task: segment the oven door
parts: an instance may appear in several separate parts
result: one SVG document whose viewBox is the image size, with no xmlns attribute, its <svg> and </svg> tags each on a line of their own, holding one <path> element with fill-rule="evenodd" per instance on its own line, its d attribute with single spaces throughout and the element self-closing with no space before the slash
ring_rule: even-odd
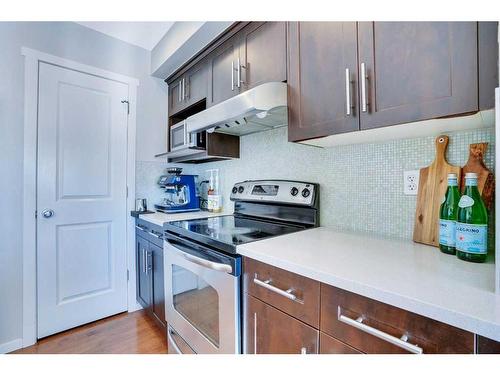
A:
<svg viewBox="0 0 500 375">
<path fill-rule="evenodd" d="M 166 309 L 166 319 L 173 330 L 194 352 L 202 354 L 213 354 L 220 353 L 231 354 L 240 353 L 240 319 L 239 315 L 240 269 L 241 260 L 221 254 L 213 250 L 187 240 L 166 234 L 164 245 L 164 257 Z"/>
<path fill-rule="evenodd" d="M 177 151 L 189 147 L 189 141 L 187 132 L 186 121 L 181 122 L 176 124 L 170 127 L 170 151 Z"/>
</svg>

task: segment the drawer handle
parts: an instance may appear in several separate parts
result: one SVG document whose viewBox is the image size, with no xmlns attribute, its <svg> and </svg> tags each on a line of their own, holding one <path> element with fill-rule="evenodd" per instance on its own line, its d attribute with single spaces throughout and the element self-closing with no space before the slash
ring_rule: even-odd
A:
<svg viewBox="0 0 500 375">
<path fill-rule="evenodd" d="M 400 338 L 395 337 L 384 332 L 369 326 L 363 323 L 363 317 L 361 316 L 354 320 L 344 315 L 342 315 L 340 306 L 338 306 L 338 320 L 362 331 L 408 351 L 408 352 L 416 354 L 422 354 L 424 349 L 408 342 L 408 338 L 405 334 Z"/>
<path fill-rule="evenodd" d="M 142 231 L 146 231 L 147 233 L 147 228 L 141 225 L 135 225 L 136 228 Z"/>
<path fill-rule="evenodd" d="M 252 282 L 262 287 L 278 294 L 293 301 L 303 304 L 304 302 L 297 297 L 297 296 L 292 293 L 293 289 L 291 288 L 287 290 L 286 291 L 276 287 L 271 284 L 271 279 L 269 279 L 265 281 L 259 280 L 256 274 Z"/>
</svg>

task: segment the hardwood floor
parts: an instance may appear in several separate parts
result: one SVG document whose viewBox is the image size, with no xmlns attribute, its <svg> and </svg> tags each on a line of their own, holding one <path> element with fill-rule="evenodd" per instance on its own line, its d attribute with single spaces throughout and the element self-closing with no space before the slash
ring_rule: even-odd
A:
<svg viewBox="0 0 500 375">
<path fill-rule="evenodd" d="M 107 318 L 79 327 L 39 340 L 35 345 L 18 350 L 13 354 L 167 354 L 166 334 L 156 324 L 153 320 L 142 311 L 130 313 L 124 313 Z"/>
</svg>

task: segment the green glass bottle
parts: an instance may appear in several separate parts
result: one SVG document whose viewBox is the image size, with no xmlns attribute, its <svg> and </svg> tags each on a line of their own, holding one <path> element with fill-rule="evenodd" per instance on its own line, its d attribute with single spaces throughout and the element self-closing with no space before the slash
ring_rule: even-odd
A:
<svg viewBox="0 0 500 375">
<path fill-rule="evenodd" d="M 460 194 L 458 188 L 458 180 L 456 174 L 448 174 L 448 185 L 447 190 L 440 207 L 439 224 L 439 248 L 443 253 L 455 255 L 456 251 L 456 224 L 458 212 L 458 205 L 460 198 Z"/>
<path fill-rule="evenodd" d="M 456 230 L 456 253 L 458 258 L 464 260 L 472 262 L 485 262 L 487 255 L 487 237 L 488 217 L 485 205 L 480 195 L 477 185 L 477 173 L 467 173 L 465 177 L 465 191 L 459 202 Z"/>
</svg>

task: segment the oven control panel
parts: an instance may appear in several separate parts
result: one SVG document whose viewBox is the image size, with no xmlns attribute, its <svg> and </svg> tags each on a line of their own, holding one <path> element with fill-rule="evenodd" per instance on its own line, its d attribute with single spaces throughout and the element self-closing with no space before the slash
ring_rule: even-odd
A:
<svg viewBox="0 0 500 375">
<path fill-rule="evenodd" d="M 290 204 L 296 204 L 301 205 L 314 206 L 317 193 L 318 185 L 313 183 L 293 181 L 275 180 L 256 180 L 252 181 L 246 181 L 235 184 L 232 189 L 230 198 L 234 201 L 257 201 Z"/>
</svg>

